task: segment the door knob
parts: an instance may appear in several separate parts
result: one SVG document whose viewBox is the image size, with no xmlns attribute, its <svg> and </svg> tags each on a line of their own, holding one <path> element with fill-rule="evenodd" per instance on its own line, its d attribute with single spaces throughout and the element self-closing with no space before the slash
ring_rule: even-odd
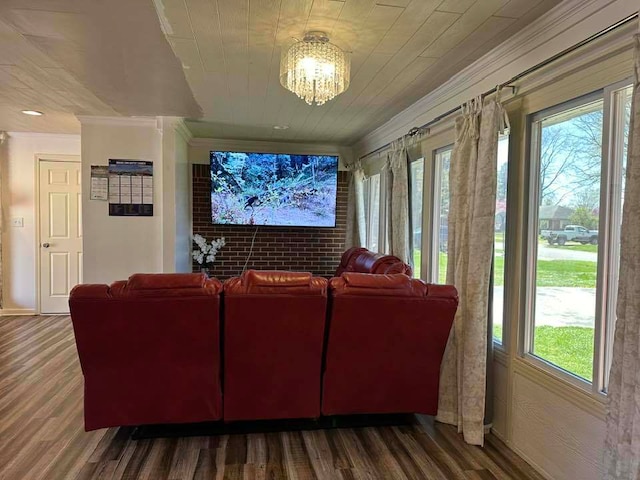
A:
<svg viewBox="0 0 640 480">
<path fill-rule="evenodd" d="M 43 243 L 42 246 L 44 248 L 49 248 L 50 246 L 50 244 L 48 243 Z"/>
</svg>

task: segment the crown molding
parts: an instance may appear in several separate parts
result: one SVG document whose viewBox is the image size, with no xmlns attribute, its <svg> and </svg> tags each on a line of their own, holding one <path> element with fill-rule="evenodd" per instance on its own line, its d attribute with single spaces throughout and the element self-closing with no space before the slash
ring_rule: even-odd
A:
<svg viewBox="0 0 640 480">
<path fill-rule="evenodd" d="M 402 136 L 412 127 L 422 125 L 473 97 L 478 95 L 572 46 L 628 16 L 638 12 L 636 0 L 610 0 L 606 3 L 601 0 L 566 0 L 531 23 L 507 40 L 461 71 L 442 85 L 432 91 L 379 127 L 375 129 L 353 145 L 355 157 L 358 158 Z"/>
<path fill-rule="evenodd" d="M 259 141 L 205 138 L 198 138 L 192 138 L 189 142 L 190 148 L 212 150 L 216 149 L 224 151 L 237 151 L 261 153 L 289 154 L 310 155 L 337 155 L 339 158 L 339 170 L 343 170 L 345 165 L 352 162 L 353 154 L 352 148 L 347 146 L 337 145 L 306 143 L 296 143 L 272 141 Z M 209 156 L 202 152 L 192 151 L 189 155 L 190 163 L 195 164 L 204 164 L 209 162 Z"/>
<path fill-rule="evenodd" d="M 71 139 L 80 141 L 80 134 L 54 133 L 27 132 L 6 131 L 8 138 L 48 138 Z"/>
<path fill-rule="evenodd" d="M 180 118 L 176 124 L 175 127 L 177 133 L 183 138 L 185 142 L 189 143 L 193 137 L 193 134 L 186 125 L 184 121 L 184 119 Z"/>
<path fill-rule="evenodd" d="M 324 144 L 302 143 L 295 143 L 272 141 L 261 141 L 207 138 L 192 138 L 189 142 L 190 146 L 199 147 L 217 148 L 230 150 L 237 149 L 241 149 L 248 152 L 255 152 L 262 153 L 266 152 L 273 153 L 306 154 L 339 154 L 344 152 L 350 150 L 350 147 Z"/>
<path fill-rule="evenodd" d="M 183 117 L 169 116 L 163 116 L 161 117 L 157 117 L 157 127 L 160 132 L 164 130 L 173 128 L 176 133 L 186 142 L 189 143 L 193 136 L 192 132 L 188 128 L 185 123 Z"/>
<path fill-rule="evenodd" d="M 157 128 L 157 117 L 133 117 L 93 116 L 79 115 L 75 117 L 80 121 L 81 125 L 101 125 L 108 126 L 131 127 L 152 127 Z"/>
</svg>

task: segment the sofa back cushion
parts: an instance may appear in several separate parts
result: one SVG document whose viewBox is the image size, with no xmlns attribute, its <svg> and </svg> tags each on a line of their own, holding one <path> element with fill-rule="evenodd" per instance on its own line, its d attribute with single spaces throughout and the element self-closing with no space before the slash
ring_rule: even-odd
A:
<svg viewBox="0 0 640 480">
<path fill-rule="evenodd" d="M 287 418 L 311 418 L 319 416 L 322 356 L 323 350 L 327 301 L 327 280 L 304 273 L 272 271 L 268 272 L 248 271 L 243 276 L 227 280 L 224 284 L 224 373 L 225 383 L 224 406 L 224 419 L 228 421 Z"/>
<path fill-rule="evenodd" d="M 103 427 L 159 423 L 194 422 L 220 419 L 222 415 L 220 375 L 220 282 L 200 274 L 136 274 L 128 280 L 115 282 L 111 285 L 78 285 L 72 290 L 69 302 L 80 362 L 85 378 L 85 426 L 87 430 Z"/>
<path fill-rule="evenodd" d="M 340 277 L 331 279 L 330 285 L 332 296 L 351 295 L 359 295 L 382 296 L 404 297 L 408 296 L 417 297 L 425 297 L 427 286 L 423 281 L 417 279 L 413 279 L 402 273 L 396 274 L 370 274 L 350 272 L 351 273 L 345 273 Z"/>
<path fill-rule="evenodd" d="M 222 290 L 222 283 L 214 278 L 209 278 L 206 274 L 198 273 L 172 273 L 168 274 L 132 274 L 127 281 L 114 281 L 110 286 L 102 284 L 83 284 L 75 286 L 72 290 L 70 297 L 76 300 L 82 298 L 87 299 L 92 298 L 96 299 L 115 298 L 156 297 L 160 298 L 198 296 L 218 296 Z"/>
<path fill-rule="evenodd" d="M 335 278 L 330 281 L 331 308 L 326 349 L 322 412 L 327 415 L 371 413 L 414 413 L 435 414 L 437 405 L 440 365 L 457 307 L 457 293 L 455 287 L 428 284 L 401 274 L 386 275 L 345 273 L 341 278 Z"/>
<path fill-rule="evenodd" d="M 319 277 L 313 277 L 312 273 L 304 272 L 274 271 L 269 271 L 247 270 L 241 277 L 237 277 L 227 280 L 224 284 L 224 294 L 231 295 L 249 294 L 256 295 L 301 295 L 326 296 L 327 290 L 327 281 Z"/>
</svg>

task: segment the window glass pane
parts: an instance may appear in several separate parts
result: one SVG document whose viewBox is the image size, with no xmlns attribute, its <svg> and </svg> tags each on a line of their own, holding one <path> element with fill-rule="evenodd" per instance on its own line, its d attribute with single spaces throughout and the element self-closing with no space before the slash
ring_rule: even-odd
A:
<svg viewBox="0 0 640 480">
<path fill-rule="evenodd" d="M 436 232 L 433 240 L 434 250 L 437 256 L 434 260 L 433 277 L 437 283 L 446 284 L 447 256 L 448 226 L 449 202 L 449 173 L 452 148 L 449 148 L 438 151 L 435 158 L 436 163 L 437 181 L 439 186 L 438 191 L 435 192 L 437 209 L 434 219 L 435 225 L 434 232 Z"/>
<path fill-rule="evenodd" d="M 596 306 L 596 288 L 598 249 L 599 200 L 600 196 L 603 102 L 599 100 L 541 119 L 536 126 L 539 133 L 538 144 L 539 219 L 535 265 L 534 325 L 531 353 L 569 372 L 589 381 L 593 379 L 594 334 Z"/>
<path fill-rule="evenodd" d="M 367 224 L 368 226 L 368 243 L 367 248 L 374 252 L 379 252 L 379 233 L 380 211 L 380 173 L 372 176 L 368 179 L 369 187 L 368 218 Z"/>
<path fill-rule="evenodd" d="M 494 245 L 493 292 L 493 336 L 495 341 L 501 344 L 503 339 L 504 303 L 504 260 L 506 224 L 507 190 L 509 146 L 509 137 L 506 135 L 499 137 L 498 147 L 497 166 L 497 184 Z"/>
<path fill-rule="evenodd" d="M 364 207 L 365 217 L 367 221 L 367 232 L 368 230 L 369 215 L 370 191 L 370 178 L 365 178 L 363 181 L 363 195 Z M 367 235 L 367 247 L 368 245 L 368 233 Z"/>
<path fill-rule="evenodd" d="M 423 203 L 423 191 L 424 159 L 420 159 L 410 163 L 411 213 L 413 260 L 413 276 L 420 279 L 421 273 L 421 268 L 422 238 L 421 234 Z"/>
</svg>

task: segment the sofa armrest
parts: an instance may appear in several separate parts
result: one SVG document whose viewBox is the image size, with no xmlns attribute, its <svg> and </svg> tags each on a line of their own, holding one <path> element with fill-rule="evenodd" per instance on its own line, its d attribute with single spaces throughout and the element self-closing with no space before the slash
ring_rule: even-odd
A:
<svg viewBox="0 0 640 480">
<path fill-rule="evenodd" d="M 81 284 L 73 287 L 70 293 L 70 299 L 106 299 L 111 297 L 110 288 L 107 284 Z"/>
</svg>

